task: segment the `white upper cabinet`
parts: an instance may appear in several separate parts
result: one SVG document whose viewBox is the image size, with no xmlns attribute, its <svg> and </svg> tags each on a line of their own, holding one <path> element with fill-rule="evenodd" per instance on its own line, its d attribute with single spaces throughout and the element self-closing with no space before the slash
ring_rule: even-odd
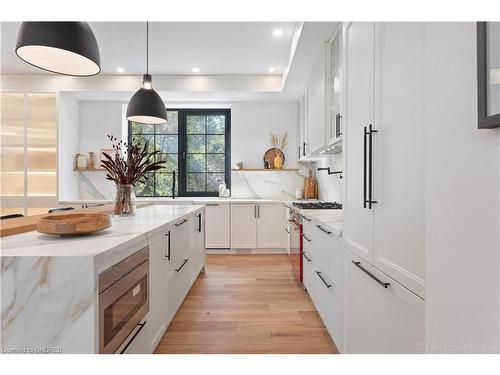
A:
<svg viewBox="0 0 500 375">
<path fill-rule="evenodd" d="M 365 130 L 374 120 L 374 23 L 359 22 L 344 24 L 346 64 L 346 77 L 345 88 L 346 92 L 345 135 L 345 154 L 345 184 L 343 217 L 344 223 L 344 243 L 347 248 L 371 263 L 373 262 L 373 211 L 365 206 L 368 189 L 366 157 L 368 152 L 367 137 Z"/>
<path fill-rule="evenodd" d="M 377 202 L 374 206 L 374 265 L 379 269 L 401 283 L 420 296 L 424 298 L 425 258 L 425 154 L 424 103 L 426 95 L 424 83 L 424 58 L 425 26 L 421 23 L 403 23 L 376 23 L 376 42 L 377 86 L 375 118 L 376 132 L 373 136 L 374 172 L 373 176 L 374 190 L 374 198 Z"/>
<path fill-rule="evenodd" d="M 300 137 L 299 147 L 298 153 L 299 159 L 305 157 L 307 153 L 307 144 L 308 140 L 307 138 L 308 130 L 307 105 L 308 91 L 306 87 L 304 92 L 301 96 L 299 104 L 299 121 L 300 127 L 299 131 Z"/>
<path fill-rule="evenodd" d="M 342 130 L 343 108 L 342 110 L 343 92 L 342 41 L 342 28 L 340 25 L 335 32 L 329 44 L 329 50 L 327 55 L 328 61 L 326 69 L 327 71 L 327 82 L 328 88 L 326 92 L 327 96 L 326 102 L 329 107 L 326 112 L 327 116 L 326 123 L 326 136 L 328 144 L 332 144 L 342 139 Z"/>
<path fill-rule="evenodd" d="M 308 95 L 307 104 L 307 126 L 306 149 L 306 154 L 313 152 L 325 145 L 326 141 L 325 121 L 326 115 L 326 78 L 325 80 L 326 72 L 325 68 L 327 60 L 328 42 L 321 49 L 310 72 L 309 82 L 307 91 Z"/>
<path fill-rule="evenodd" d="M 285 248 L 285 242 L 284 231 L 280 230 L 284 225 L 284 221 L 285 213 L 283 204 L 257 204 L 257 248 Z"/>
<path fill-rule="evenodd" d="M 425 139 L 423 111 L 426 94 L 424 86 L 424 57 L 425 27 L 420 23 L 360 23 L 346 24 L 346 92 L 345 165 L 344 246 L 424 299 L 425 255 L 425 186 L 424 161 Z"/>
</svg>

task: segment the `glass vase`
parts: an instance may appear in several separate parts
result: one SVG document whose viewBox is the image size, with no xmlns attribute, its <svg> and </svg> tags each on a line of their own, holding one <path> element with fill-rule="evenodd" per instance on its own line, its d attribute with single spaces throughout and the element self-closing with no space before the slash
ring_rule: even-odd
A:
<svg viewBox="0 0 500 375">
<path fill-rule="evenodd" d="M 116 191 L 114 211 L 114 215 L 120 216 L 125 215 L 134 215 L 136 207 L 136 198 L 134 189 L 133 185 L 129 184 L 120 184 L 116 186 Z"/>
</svg>

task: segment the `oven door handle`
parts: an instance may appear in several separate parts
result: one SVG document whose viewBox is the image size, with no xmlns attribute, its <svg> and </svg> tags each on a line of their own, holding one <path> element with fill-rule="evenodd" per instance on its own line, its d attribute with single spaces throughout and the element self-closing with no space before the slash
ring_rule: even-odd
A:
<svg viewBox="0 0 500 375">
<path fill-rule="evenodd" d="M 120 354 L 124 354 L 124 353 L 135 339 L 144 327 L 146 325 L 147 321 L 142 322 L 138 323 L 137 327 L 139 327 L 136 331 L 132 337 L 125 346 L 120 352 Z"/>
</svg>

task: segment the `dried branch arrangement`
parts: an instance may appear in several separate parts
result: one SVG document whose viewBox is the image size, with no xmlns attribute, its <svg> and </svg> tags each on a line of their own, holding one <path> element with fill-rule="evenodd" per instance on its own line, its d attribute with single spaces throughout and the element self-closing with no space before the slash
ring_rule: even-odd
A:
<svg viewBox="0 0 500 375">
<path fill-rule="evenodd" d="M 139 144 L 134 143 L 134 139 L 130 144 L 118 139 L 112 135 L 108 135 L 115 153 L 114 157 L 104 153 L 105 160 L 101 160 L 101 167 L 107 171 L 105 179 L 113 181 L 118 185 L 134 185 L 138 182 L 142 183 L 146 183 L 146 173 L 161 169 L 166 162 L 164 161 L 155 161 L 155 155 L 159 154 L 160 151 L 148 152 L 148 145 L 147 141 L 143 146 Z"/>
<path fill-rule="evenodd" d="M 286 147 L 287 143 L 287 134 L 286 132 L 282 138 L 270 132 L 270 137 L 273 148 L 276 148 L 282 150 Z"/>
</svg>

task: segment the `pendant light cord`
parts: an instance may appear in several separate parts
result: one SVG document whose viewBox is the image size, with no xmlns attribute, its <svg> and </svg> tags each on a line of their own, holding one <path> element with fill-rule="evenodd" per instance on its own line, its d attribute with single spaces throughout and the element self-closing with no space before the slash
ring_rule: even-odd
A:
<svg viewBox="0 0 500 375">
<path fill-rule="evenodd" d="M 146 72 L 147 70 L 147 74 L 149 74 L 149 69 L 148 71 L 149 63 L 149 23 L 147 20 L 147 28 L 146 32 L 147 36 L 147 56 L 146 54 L 147 67 Z"/>
</svg>

